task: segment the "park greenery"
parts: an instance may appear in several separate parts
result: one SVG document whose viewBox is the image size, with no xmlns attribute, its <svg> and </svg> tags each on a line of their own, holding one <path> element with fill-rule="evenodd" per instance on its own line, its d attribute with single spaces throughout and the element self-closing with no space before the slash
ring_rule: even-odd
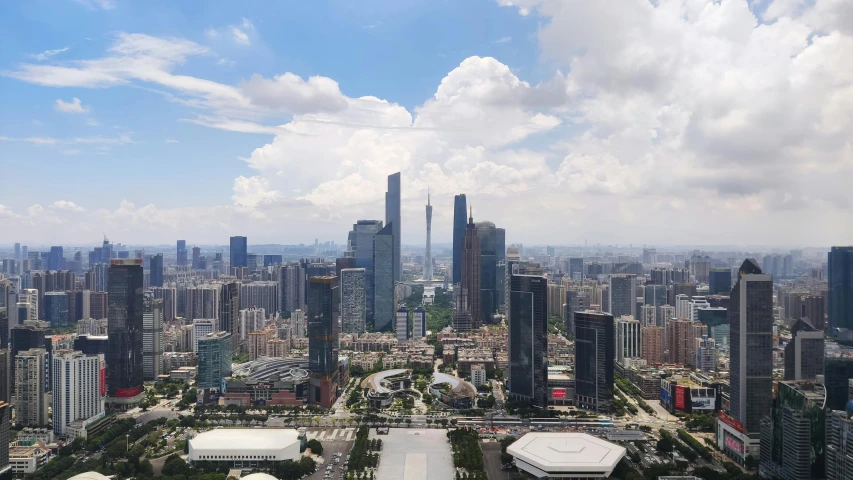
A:
<svg viewBox="0 0 853 480">
<path fill-rule="evenodd" d="M 686 431 L 682 429 L 678 429 L 677 432 L 678 438 L 694 449 L 701 457 L 707 461 L 712 461 L 713 456 L 712 452 L 698 441 Z"/>
<path fill-rule="evenodd" d="M 451 443 L 454 466 L 457 468 L 464 469 L 468 474 L 462 478 L 457 474 L 457 478 L 481 479 L 485 480 L 486 478 L 483 454 L 479 444 L 479 436 L 476 430 L 468 428 L 459 428 L 457 429 L 448 431 L 447 435 Z"/>
</svg>

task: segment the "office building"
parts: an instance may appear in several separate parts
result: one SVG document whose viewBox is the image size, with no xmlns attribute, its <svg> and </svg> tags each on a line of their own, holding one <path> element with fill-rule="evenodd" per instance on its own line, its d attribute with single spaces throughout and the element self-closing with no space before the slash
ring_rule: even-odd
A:
<svg viewBox="0 0 853 480">
<path fill-rule="evenodd" d="M 348 234 L 348 246 L 346 254 L 355 258 L 355 268 L 365 268 L 367 321 L 372 323 L 374 320 L 374 261 L 374 237 L 379 231 L 383 229 L 383 222 L 380 220 L 359 220 Z"/>
<path fill-rule="evenodd" d="M 9 403 L 11 400 L 11 387 L 10 383 L 12 378 L 11 371 L 14 367 L 14 362 L 13 358 L 10 358 L 10 350 L 7 348 L 0 348 L 0 402 Z"/>
<path fill-rule="evenodd" d="M 665 363 L 665 329 L 662 327 L 651 325 L 641 328 L 641 358 L 649 364 L 661 364 Z"/>
<path fill-rule="evenodd" d="M 46 270 L 53 271 L 60 270 L 65 268 L 65 259 L 62 246 L 52 246 L 48 254 L 47 262 L 47 266 Z"/>
<path fill-rule="evenodd" d="M 481 276 L 483 271 L 481 264 L 482 259 L 481 250 L 482 243 L 479 237 L 479 231 L 473 221 L 473 216 L 471 211 L 463 237 L 461 279 L 461 295 L 467 305 L 466 313 L 470 318 L 470 329 L 477 330 L 482 324 L 482 317 L 481 312 L 482 304 L 481 299 L 482 289 Z M 460 327 L 466 327 L 460 322 Z"/>
<path fill-rule="evenodd" d="M 841 410 L 826 410 L 826 452 L 825 471 L 827 480 L 848 480 L 853 477 L 853 409 L 848 408 Z"/>
<path fill-rule="evenodd" d="M 341 294 L 341 327 L 343 333 L 365 333 L 367 315 L 366 306 L 366 270 L 363 268 L 347 268 L 341 270 L 340 274 Z"/>
<path fill-rule="evenodd" d="M 832 247 L 828 255 L 828 307 L 829 325 L 831 329 L 840 328 L 853 329 L 853 246 L 839 247 Z"/>
<path fill-rule="evenodd" d="M 385 196 L 385 222 L 386 226 L 390 225 L 392 229 L 393 245 L 393 281 L 395 286 L 401 280 L 402 270 L 401 241 L 401 180 L 400 171 L 388 176 L 388 189 Z"/>
<path fill-rule="evenodd" d="M 832 421 L 826 418 L 824 408 L 825 392 L 821 385 L 816 384 L 812 381 L 779 381 L 778 386 L 778 393 L 772 404 L 772 408 L 761 421 L 759 476 L 766 478 L 779 478 L 785 480 L 801 480 L 826 478 L 827 441 L 832 435 L 830 431 Z"/>
<path fill-rule="evenodd" d="M 0 476 L 7 477 L 11 469 L 9 458 L 10 433 L 11 425 L 11 413 L 12 407 L 10 403 L 0 401 Z"/>
<path fill-rule="evenodd" d="M 707 335 L 704 335 L 700 338 L 693 339 L 695 343 L 694 354 L 695 357 L 694 364 L 695 369 L 701 371 L 712 372 L 716 371 L 716 344 L 715 340 Z"/>
<path fill-rule="evenodd" d="M 338 281 L 337 277 L 332 276 L 310 277 L 308 292 L 309 296 L 307 317 L 308 325 L 307 331 L 309 346 L 309 369 L 311 373 L 309 392 L 309 403 L 326 408 L 331 408 L 337 398 L 339 386 L 339 367 L 338 350 L 339 346 L 338 329 L 338 314 L 337 309 L 340 303 Z M 389 256 L 393 256 L 393 246 Z"/>
<path fill-rule="evenodd" d="M 108 402 L 123 407 L 141 401 L 143 394 L 143 268 L 141 259 L 112 259 L 110 265 L 108 292 L 108 343 L 106 381 Z"/>
<path fill-rule="evenodd" d="M 305 292 L 306 286 L 305 271 L 300 264 L 289 264 L 282 266 L 280 273 L 280 292 L 281 296 L 280 311 L 286 316 L 297 310 L 304 310 L 306 296 Z M 371 254 L 370 263 L 372 270 L 372 234 L 369 242 Z M 372 283 L 366 286 L 372 293 Z M 372 306 L 372 297 L 367 299 Z"/>
<path fill-rule="evenodd" d="M 52 328 L 57 328 L 66 327 L 69 323 L 69 307 L 68 296 L 65 292 L 53 291 L 44 292 L 44 303 L 45 311 L 44 320 L 48 322 Z"/>
<path fill-rule="evenodd" d="M 151 256 L 149 264 L 149 272 L 150 270 L 149 282 L 151 287 L 162 287 L 164 283 L 164 272 L 163 255 L 161 254 Z"/>
<path fill-rule="evenodd" d="M 230 267 L 233 271 L 234 268 L 248 267 L 247 237 L 242 236 L 234 236 L 230 238 Z"/>
<path fill-rule="evenodd" d="M 540 408 L 547 408 L 547 369 L 548 365 L 547 320 L 548 291 L 547 278 L 539 276 L 512 274 L 510 278 L 510 289 L 508 309 L 509 315 L 509 364 L 507 393 L 510 398 L 528 403 L 532 406 Z"/>
<path fill-rule="evenodd" d="M 845 356 L 825 356 L 824 361 L 825 387 L 827 392 L 826 397 L 826 408 L 834 410 L 844 410 L 849 400 L 853 398 L 849 394 L 849 380 L 853 378 L 853 358 Z"/>
<path fill-rule="evenodd" d="M 807 295 L 802 298 L 802 316 L 808 318 L 813 326 L 818 329 L 823 330 L 825 326 L 825 312 L 826 298 L 821 295 Z"/>
<path fill-rule="evenodd" d="M 430 203 L 430 198 L 428 192 L 428 202 L 426 206 L 426 245 L 424 263 L 423 267 L 424 271 L 423 276 L 424 280 L 429 281 L 433 280 L 433 265 L 431 249 L 431 234 L 432 212 L 432 207 Z"/>
<path fill-rule="evenodd" d="M 74 340 L 73 345 L 73 349 L 87 355 L 95 355 L 102 354 L 105 359 L 108 351 L 108 338 L 106 335 L 84 334 L 79 334 Z"/>
<path fill-rule="evenodd" d="M 742 462 L 746 455 L 753 455 L 759 446 L 761 419 L 770 412 L 772 393 L 773 284 L 771 275 L 763 274 L 755 259 L 746 259 L 739 269 L 739 277 L 730 294 L 731 301 L 728 315 L 730 326 L 730 417 L 741 425 L 741 430 L 725 430 L 725 425 L 732 425 L 718 418 L 718 427 L 724 429 L 725 438 L 721 448 L 732 458 Z"/>
<path fill-rule="evenodd" d="M 608 413 L 612 410 L 613 400 L 614 366 L 615 356 L 615 330 L 614 319 L 612 315 L 595 311 L 588 310 L 575 312 L 575 406 L 601 413 Z"/>
<path fill-rule="evenodd" d="M 33 348 L 18 353 L 15 359 L 15 404 L 16 420 L 19 425 L 38 427 L 49 425 L 47 393 L 48 380 L 45 376 L 47 371 L 46 364 L 48 353 L 44 348 Z"/>
<path fill-rule="evenodd" d="M 727 295 L 731 289 L 731 283 L 732 277 L 730 268 L 711 268 L 709 275 L 709 295 Z"/>
<path fill-rule="evenodd" d="M 156 299 L 145 299 L 143 309 L 143 380 L 148 381 L 156 381 L 162 372 L 161 365 L 161 361 L 164 349 L 163 340 L 163 301 Z"/>
<path fill-rule="evenodd" d="M 637 319 L 636 304 L 636 276 L 629 274 L 617 274 L 609 276 L 608 298 L 609 312 L 614 318 L 618 318 L 624 315 L 629 315 Z"/>
<path fill-rule="evenodd" d="M 68 435 L 68 426 L 74 422 L 80 420 L 84 421 L 96 419 L 104 414 L 104 396 L 106 392 L 102 390 L 102 377 L 105 373 L 105 360 L 103 354 L 87 355 L 79 351 L 67 350 L 59 350 L 53 355 L 51 372 L 53 389 L 52 412 L 52 424 L 54 434 L 62 437 Z"/>
<path fill-rule="evenodd" d="M 404 306 L 397 310 L 395 324 L 396 337 L 399 342 L 405 342 L 410 339 L 409 320 L 409 313 L 405 306 Z"/>
<path fill-rule="evenodd" d="M 222 379 L 231 376 L 232 358 L 233 348 L 231 344 L 232 338 L 229 332 L 220 331 L 207 334 L 197 340 L 198 362 L 197 389 L 201 389 L 218 391 L 221 387 Z"/>
<path fill-rule="evenodd" d="M 240 284 L 235 281 L 227 281 L 221 284 L 219 298 L 220 302 L 219 317 L 219 330 L 231 333 L 232 337 L 232 347 L 236 349 L 238 347 L 237 336 L 237 327 L 239 318 L 240 306 Z"/>
<path fill-rule="evenodd" d="M 616 361 L 621 364 L 627 366 L 626 360 L 640 358 L 641 356 L 641 325 L 638 320 L 628 315 L 619 318 L 616 322 Z"/>
<path fill-rule="evenodd" d="M 192 257 L 191 268 L 195 270 L 199 269 L 200 259 L 201 257 L 200 252 L 200 248 L 196 246 L 192 248 Z"/>
<path fill-rule="evenodd" d="M 186 244 L 186 240 L 177 240 L 176 259 L 176 264 L 179 266 L 186 266 L 188 263 L 188 258 Z"/>
<path fill-rule="evenodd" d="M 785 367 L 784 376 L 785 380 L 803 380 L 814 381 L 818 375 L 824 376 L 824 355 L 825 349 L 824 332 L 815 328 L 808 319 L 804 317 L 796 321 L 791 328 L 792 337 L 785 348 Z"/>
<path fill-rule="evenodd" d="M 412 328 L 413 338 L 417 340 L 417 339 L 426 338 L 427 334 L 427 326 L 426 311 L 422 305 L 413 312 L 412 317 Z"/>
<path fill-rule="evenodd" d="M 251 282 L 245 282 L 240 284 L 240 309 L 254 308 L 252 307 L 262 308 L 269 313 L 273 313 L 278 311 L 278 305 L 279 295 L 278 293 L 279 283 L 275 281 L 253 281 Z"/>
<path fill-rule="evenodd" d="M 478 326 L 491 323 L 493 315 L 497 312 L 498 305 L 497 278 L 497 230 L 494 223 L 487 221 L 475 223 L 477 237 L 480 243 L 480 297 L 479 320 L 474 316 L 474 320 Z"/>
<path fill-rule="evenodd" d="M 373 236 L 374 245 L 373 249 L 374 281 L 373 293 L 374 297 L 374 330 L 378 332 L 392 332 L 395 316 L 395 295 L 394 266 L 399 262 L 394 256 L 395 252 L 394 233 L 395 229 L 392 224 L 387 224 Z"/>
<path fill-rule="evenodd" d="M 454 202 L 453 233 L 453 274 L 452 281 L 455 283 L 461 283 L 462 275 L 463 241 L 467 225 L 467 215 L 468 213 L 467 202 L 465 194 L 455 195 Z"/>
<path fill-rule="evenodd" d="M 216 320 L 214 319 L 194 319 L 192 324 L 193 338 L 193 352 L 198 353 L 198 343 L 201 338 L 203 338 L 209 334 L 217 331 Z"/>
</svg>

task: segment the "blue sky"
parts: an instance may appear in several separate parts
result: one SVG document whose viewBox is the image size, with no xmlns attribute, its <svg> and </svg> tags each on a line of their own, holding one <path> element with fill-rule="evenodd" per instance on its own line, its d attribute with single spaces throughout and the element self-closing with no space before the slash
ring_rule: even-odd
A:
<svg viewBox="0 0 853 480">
<path fill-rule="evenodd" d="M 585 2 L 581 0 L 244 2 L 57 0 L 6 4 L 0 23 L 0 163 L 3 174 L 0 241 L 96 243 L 103 229 L 118 241 L 171 243 L 178 236 L 210 244 L 239 233 L 261 242 L 308 242 L 317 237 L 343 241 L 349 226 L 359 218 L 381 218 L 385 175 L 403 172 L 404 244 L 423 239 L 423 200 L 430 185 L 436 210 L 433 231 L 437 242 L 449 239 L 453 194 L 468 193 L 479 217 L 507 227 L 510 241 L 546 243 L 667 243 L 824 244 L 853 234 L 845 215 L 853 198 L 840 180 L 853 168 L 847 132 L 853 121 L 851 78 L 843 58 L 853 44 L 853 13 L 838 1 L 632 0 Z M 781 224 L 804 225 L 792 235 Z M 744 228 L 756 230 L 747 240 L 739 237 Z"/>
</svg>

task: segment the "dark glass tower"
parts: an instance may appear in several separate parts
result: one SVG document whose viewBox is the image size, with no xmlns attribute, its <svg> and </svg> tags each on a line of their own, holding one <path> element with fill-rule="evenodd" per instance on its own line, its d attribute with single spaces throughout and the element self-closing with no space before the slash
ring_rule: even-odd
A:
<svg viewBox="0 0 853 480">
<path fill-rule="evenodd" d="M 373 255 L 374 273 L 373 300 L 374 315 L 373 324 L 376 332 L 389 332 L 393 330 L 396 312 L 396 306 L 394 300 L 395 283 L 393 278 L 394 266 L 396 262 L 394 255 L 394 247 L 393 224 L 388 224 L 373 236 Z"/>
<path fill-rule="evenodd" d="M 60 270 L 65 268 L 65 259 L 62 246 L 52 246 L 48 255 L 47 270 Z"/>
<path fill-rule="evenodd" d="M 478 329 L 481 324 L 481 303 L 480 299 L 481 291 L 481 255 L 480 250 L 481 242 L 478 236 L 478 231 L 471 216 L 468 221 L 463 237 L 461 273 L 461 291 L 457 299 L 457 313 L 463 314 L 459 317 L 469 321 L 456 322 L 456 330 Z"/>
<path fill-rule="evenodd" d="M 832 247 L 828 255 L 828 307 L 829 325 L 831 329 L 838 328 L 853 329 L 853 245 L 843 247 Z"/>
<path fill-rule="evenodd" d="M 724 295 L 730 293 L 731 287 L 731 270 L 728 268 L 711 268 L 709 275 L 709 295 L 716 295 L 720 294 Z"/>
<path fill-rule="evenodd" d="M 242 236 L 230 237 L 230 268 L 248 267 L 247 258 L 247 238 Z"/>
<path fill-rule="evenodd" d="M 155 287 L 162 287 L 164 282 L 164 275 L 163 254 L 158 254 L 150 257 L 150 264 L 149 268 L 150 272 L 150 286 Z"/>
<path fill-rule="evenodd" d="M 110 263 L 108 286 L 108 349 L 106 361 L 107 369 L 106 373 L 107 395 L 116 403 L 130 403 L 133 398 L 142 393 L 143 379 L 143 268 L 141 259 L 113 259 Z"/>
<path fill-rule="evenodd" d="M 785 364 L 784 375 L 785 380 L 799 380 L 814 381 L 817 375 L 824 375 L 824 363 L 825 347 L 824 332 L 814 327 L 808 318 L 804 317 L 796 321 L 791 328 L 792 339 L 786 344 L 784 359 Z"/>
<path fill-rule="evenodd" d="M 527 402 L 532 406 L 547 409 L 547 292 L 547 280 L 543 277 L 528 275 L 511 275 L 510 280 L 509 325 L 509 397 Z"/>
<path fill-rule="evenodd" d="M 231 338 L 234 339 L 238 335 L 237 329 L 240 306 L 240 284 L 237 282 L 230 282 L 222 284 L 219 297 L 220 304 L 220 308 L 219 312 L 220 316 L 219 329 L 223 331 L 231 333 Z M 232 347 L 236 350 L 239 346 L 239 342 L 233 340 Z"/>
<path fill-rule="evenodd" d="M 186 245 L 186 240 L 177 240 L 176 262 L 178 266 L 183 266 L 187 265 L 188 259 Z"/>
<path fill-rule="evenodd" d="M 480 324 L 488 324 L 493 314 L 497 312 L 498 303 L 497 284 L 497 230 L 494 223 L 486 221 L 476 223 L 477 235 L 480 241 L 480 318 L 479 320 Z"/>
<path fill-rule="evenodd" d="M 339 343 L 338 310 L 340 300 L 337 276 L 323 276 L 309 278 L 307 313 L 308 321 L 307 331 L 309 346 L 309 368 L 311 375 L 309 398 L 310 403 L 320 405 L 325 408 L 330 408 L 337 398 L 338 380 L 338 347 Z"/>
<path fill-rule="evenodd" d="M 771 275 L 763 274 L 755 259 L 747 259 L 740 268 L 738 281 L 731 291 L 728 315 L 730 327 L 730 405 L 731 415 L 743 424 L 745 433 L 755 440 L 760 436 L 760 426 L 761 418 L 770 413 L 772 394 L 772 370 L 773 284 Z"/>
<path fill-rule="evenodd" d="M 455 195 L 454 204 L 453 231 L 453 275 L 452 279 L 453 283 L 460 283 L 462 276 L 462 264 L 463 238 L 465 233 L 467 222 L 467 203 L 465 194 Z"/>
<path fill-rule="evenodd" d="M 575 405 L 583 408 L 602 413 L 608 413 L 612 410 L 613 398 L 614 368 L 615 356 L 615 328 L 613 315 L 595 311 L 588 310 L 584 311 L 576 311 L 574 315 L 576 343 L 575 362 Z"/>
<path fill-rule="evenodd" d="M 386 225 L 391 225 L 393 230 L 393 252 L 394 256 L 393 275 L 393 280 L 395 284 L 401 280 L 402 269 L 401 244 L 401 178 L 400 171 L 388 176 L 388 188 L 385 199 L 385 221 Z"/>
</svg>

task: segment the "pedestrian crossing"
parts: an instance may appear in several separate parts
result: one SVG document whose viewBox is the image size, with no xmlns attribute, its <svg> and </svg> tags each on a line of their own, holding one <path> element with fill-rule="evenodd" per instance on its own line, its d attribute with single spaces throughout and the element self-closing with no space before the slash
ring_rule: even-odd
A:
<svg viewBox="0 0 853 480">
<path fill-rule="evenodd" d="M 355 441 L 355 428 L 335 428 L 333 429 L 328 429 L 316 431 L 317 430 L 310 430 L 306 432 L 306 437 L 310 440 L 315 439 L 321 442 L 326 441 Z"/>
</svg>

